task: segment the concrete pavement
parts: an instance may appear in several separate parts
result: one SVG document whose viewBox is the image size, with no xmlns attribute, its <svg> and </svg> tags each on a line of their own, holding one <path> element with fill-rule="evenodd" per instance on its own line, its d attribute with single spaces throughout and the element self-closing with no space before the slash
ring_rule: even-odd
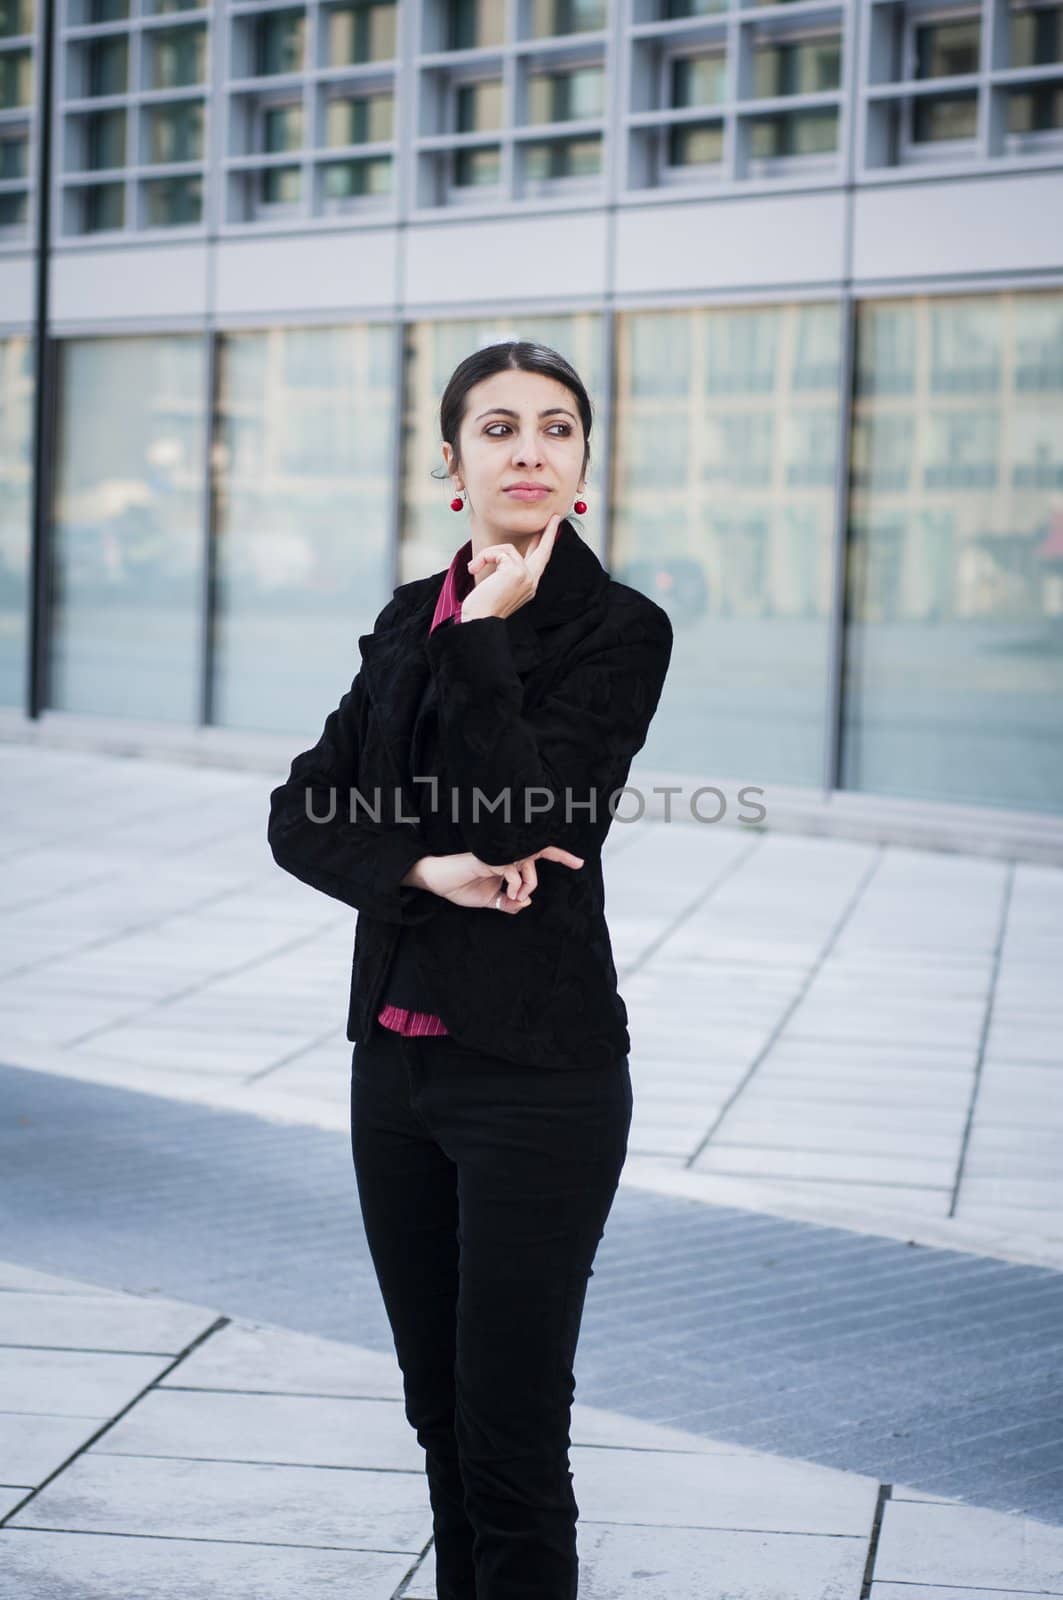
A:
<svg viewBox="0 0 1063 1600">
<path fill-rule="evenodd" d="M 393 1358 L 173 1300 L 115 1292 L 0 1262 L 0 1600 L 205 1600 L 221 1591 L 231 1600 L 291 1600 L 292 1595 L 355 1596 L 364 1600 L 434 1600 L 430 1514 L 421 1451 L 404 1416 L 400 1375 Z M 576 1403 L 573 1414 L 571 1461 L 580 1514 L 581 1600 L 674 1600 L 678 1595 L 771 1600 L 955 1600 L 976 1590 L 983 1600 L 1063 1593 L 1063 1528 L 644 1422 Z"/>
<path fill-rule="evenodd" d="M 607 907 L 622 992 L 629 1006 L 636 1108 L 624 1183 L 655 1191 L 1044 1264 L 1063 1265 L 1063 989 L 1063 869 L 732 827 L 647 821 L 614 825 L 606 850 Z M 1 749 L 5 779 L 0 842 L 0 1015 L 8 1064 L 324 1128 L 346 1128 L 350 1050 L 344 1032 L 354 913 L 276 869 L 264 840 L 269 788 L 278 776 L 12 744 Z"/>
<path fill-rule="evenodd" d="M 1063 1593 L 1063 1469 L 1055 1333 L 1063 1249 L 1063 998 L 1063 870 L 838 839 L 647 822 L 613 827 L 607 859 L 608 916 L 631 1022 L 636 1109 L 627 1167 L 610 1233 L 621 1253 L 594 1281 L 612 1354 L 590 1339 L 586 1351 L 630 1393 L 574 1409 L 572 1464 L 580 1510 L 581 1600 L 722 1600 L 1003 1600 Z M 6 1129 L 9 1258 L 20 1240 L 73 1235 L 70 1207 L 92 1207 L 113 1254 L 156 1224 L 78 1163 L 58 1105 L 122 1162 L 142 1147 L 136 1113 L 122 1133 L 126 1105 L 148 1095 L 161 1112 L 140 1176 L 172 1210 L 198 1170 L 185 1162 L 178 1187 L 165 1163 L 203 1135 L 190 1115 L 239 1112 L 287 1143 L 347 1129 L 350 1050 L 343 1031 L 354 914 L 277 871 L 264 842 L 270 775 L 15 745 L 1 749 L 0 998 L 4 1066 L 29 1072 L 41 1095 L 7 1094 L 26 1130 Z M 429 1600 L 435 1591 L 424 1461 L 403 1412 L 399 1374 L 391 1352 L 233 1313 L 242 1262 L 221 1264 L 209 1300 L 173 1298 L 36 1270 L 23 1259 L 0 1262 L 0 1600 L 195 1600 L 220 1590 L 236 1600 L 315 1594 Z M 996 1508 L 932 1489 L 978 1455 L 1001 1464 Z M 43 1151 L 57 1216 L 39 1228 L 31 1179 Z M 665 1426 L 638 1412 L 688 1416 L 702 1395 L 697 1427 Z M 620 1319 L 647 1331 L 642 1357 L 616 1334 Z M 228 1222 L 231 1256 L 248 1191 L 237 1188 Z M 744 1215 L 762 1231 L 717 1232 L 714 1220 Z M 208 1154 L 216 1181 L 225 1147 L 219 1123 Z M 794 1426 L 802 1405 L 823 1424 L 815 1436 Z M 961 1256 L 899 1250 L 890 1241 L 945 1247 Z M 149 1282 L 175 1281 L 165 1253 Z M 862 1373 L 869 1416 L 851 1404 Z M 714 1226 L 694 1230 L 678 1200 Z M 955 1391 L 934 1377 L 962 1371 Z"/>
</svg>

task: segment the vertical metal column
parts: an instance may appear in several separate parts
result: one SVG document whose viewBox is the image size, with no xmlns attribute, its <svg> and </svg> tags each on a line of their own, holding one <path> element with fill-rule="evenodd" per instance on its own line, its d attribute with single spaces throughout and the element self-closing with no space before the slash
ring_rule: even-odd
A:
<svg viewBox="0 0 1063 1600">
<path fill-rule="evenodd" d="M 213 723 L 215 712 L 216 622 L 217 604 L 217 569 L 215 455 L 218 394 L 218 333 L 212 325 L 205 333 L 206 350 L 204 440 L 204 477 L 202 499 L 202 570 L 198 657 L 200 673 L 199 700 L 199 722 L 205 726 Z"/>
<path fill-rule="evenodd" d="M 55 406 L 56 353 L 49 335 L 49 275 L 51 226 L 51 139 L 55 21 L 55 0 L 42 0 L 42 24 L 36 117 L 37 134 L 34 323 L 34 397 L 32 459 L 33 466 L 30 575 L 31 583 L 26 671 L 26 715 L 36 719 L 48 701 L 48 636 L 50 612 L 51 522 L 51 495 Z"/>
<path fill-rule="evenodd" d="M 838 420 L 836 447 L 831 605 L 829 623 L 824 727 L 822 786 L 827 795 L 841 786 L 848 577 L 848 530 L 850 442 L 855 383 L 855 360 L 856 304 L 853 289 L 853 241 L 856 171 L 862 165 L 856 143 L 865 135 L 861 101 L 864 62 L 860 0 L 850 0 L 843 18 L 844 27 L 846 75 L 844 84 L 845 140 L 843 151 L 844 223 L 845 233 L 841 291 Z"/>
</svg>

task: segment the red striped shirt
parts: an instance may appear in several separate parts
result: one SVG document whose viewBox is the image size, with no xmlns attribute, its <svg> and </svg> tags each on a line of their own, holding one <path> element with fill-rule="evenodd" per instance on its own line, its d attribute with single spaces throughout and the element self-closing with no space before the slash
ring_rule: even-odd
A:
<svg viewBox="0 0 1063 1600">
<path fill-rule="evenodd" d="M 468 563 L 472 558 L 472 543 L 471 538 L 454 556 L 443 583 L 429 630 L 429 633 L 443 621 L 453 617 L 456 624 L 461 622 L 461 603 L 473 588 L 475 580 L 468 571 Z M 382 1026 L 410 1037 L 444 1035 L 449 1032 L 441 1018 L 432 1013 L 411 1010 L 394 1005 L 385 1005 L 376 1018 Z"/>
</svg>

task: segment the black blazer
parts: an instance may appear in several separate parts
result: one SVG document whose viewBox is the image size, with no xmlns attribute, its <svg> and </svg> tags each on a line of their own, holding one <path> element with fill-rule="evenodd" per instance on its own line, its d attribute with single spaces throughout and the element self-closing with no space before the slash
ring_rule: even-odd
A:
<svg viewBox="0 0 1063 1600">
<path fill-rule="evenodd" d="M 669 614 L 644 594 L 611 578 L 572 524 L 563 520 L 535 596 L 505 618 L 485 617 L 428 628 L 447 570 L 401 585 L 359 644 L 363 665 L 313 748 L 295 756 L 287 780 L 271 792 L 268 838 L 275 862 L 304 882 L 358 910 L 346 1034 L 351 1043 L 371 1037 L 396 939 L 409 938 L 437 1012 L 458 1044 L 545 1069 L 612 1062 L 629 1054 L 630 1040 L 605 917 L 601 849 L 610 826 L 609 796 L 627 781 L 631 761 L 645 741 L 668 671 L 673 639 Z M 509 864 L 551 843 L 586 858 L 581 869 L 539 859 L 531 905 L 517 914 L 465 907 L 399 881 L 420 856 L 470 851 L 490 865 Z M 412 724 L 427 689 L 434 690 L 440 753 L 437 790 L 409 765 Z"/>
</svg>

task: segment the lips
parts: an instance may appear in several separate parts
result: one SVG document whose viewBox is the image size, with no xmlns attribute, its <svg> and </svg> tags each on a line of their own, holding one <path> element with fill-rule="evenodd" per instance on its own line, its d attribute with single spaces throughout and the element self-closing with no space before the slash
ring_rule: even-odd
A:
<svg viewBox="0 0 1063 1600">
<path fill-rule="evenodd" d="M 529 501 L 541 499 L 550 493 L 549 489 L 542 488 L 513 487 L 503 491 L 515 498 L 529 500 Z"/>
</svg>

